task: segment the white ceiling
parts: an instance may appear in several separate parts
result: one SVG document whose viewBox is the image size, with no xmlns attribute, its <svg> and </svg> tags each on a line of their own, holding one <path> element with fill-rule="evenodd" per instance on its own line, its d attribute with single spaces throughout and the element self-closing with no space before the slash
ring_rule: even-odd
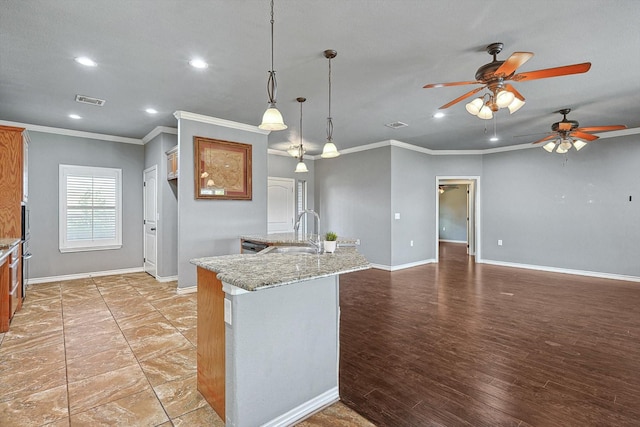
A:
<svg viewBox="0 0 640 427">
<path fill-rule="evenodd" d="M 528 143 L 542 137 L 561 116 L 552 112 L 561 108 L 572 107 L 569 119 L 578 120 L 581 126 L 623 125 L 640 128 L 640 1 L 636 0 L 455 0 L 275 0 L 275 66 L 278 84 L 277 104 L 290 129 L 269 135 L 269 148 L 286 149 L 290 141 L 297 142 L 300 116 L 296 97 L 304 96 L 304 140 L 309 154 L 318 154 L 326 138 L 326 119 L 328 111 L 328 60 L 322 55 L 325 49 L 336 49 L 339 55 L 332 61 L 334 142 L 342 149 L 393 139 L 431 149 L 483 149 Z M 266 83 L 270 62 L 269 0 L 0 0 L 0 120 L 11 121 L 136 138 L 141 138 L 157 126 L 177 126 L 173 111 L 182 110 L 257 126 L 267 105 Z M 466 113 L 463 101 L 446 110 L 444 119 L 432 118 L 438 107 L 476 87 L 468 86 L 422 89 L 428 83 L 474 80 L 475 70 L 492 59 L 484 49 L 491 42 L 503 42 L 505 47 L 498 59 L 504 60 L 514 51 L 532 51 L 536 55 L 517 71 L 528 71 L 591 61 L 591 70 L 584 74 L 513 83 L 528 103 L 512 116 L 502 109 L 494 122 L 481 120 Z M 105 107 L 86 106 L 73 101 L 76 94 L 106 99 Z M 187 63 L 195 55 L 210 63 L 207 70 L 194 70 Z M 84 68 L 72 60 L 84 54 L 98 62 L 95 68 Z M 383 124 L 398 120 L 410 126 L 394 130 Z M 152 105 L 160 113 L 151 117 L 144 110 Z M 496 127 L 500 142 L 488 142 Z M 70 112 L 84 117 L 77 121 L 67 118 Z"/>
</svg>

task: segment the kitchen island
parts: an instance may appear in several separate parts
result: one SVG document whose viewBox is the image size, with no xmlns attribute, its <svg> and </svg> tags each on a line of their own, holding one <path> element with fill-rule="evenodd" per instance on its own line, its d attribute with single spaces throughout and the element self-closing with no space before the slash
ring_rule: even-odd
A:
<svg viewBox="0 0 640 427">
<path fill-rule="evenodd" d="M 233 255 L 192 259 L 198 271 L 198 389 L 225 422 L 226 426 L 282 426 L 291 425 L 339 399 L 338 384 L 339 350 L 339 274 L 370 268 L 366 259 L 353 247 L 339 248 L 334 254 L 276 253 L 253 255 Z"/>
</svg>

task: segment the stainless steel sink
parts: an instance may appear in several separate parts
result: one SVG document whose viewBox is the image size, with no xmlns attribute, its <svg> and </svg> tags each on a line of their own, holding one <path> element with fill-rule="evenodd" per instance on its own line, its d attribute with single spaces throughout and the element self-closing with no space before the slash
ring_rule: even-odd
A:
<svg viewBox="0 0 640 427">
<path fill-rule="evenodd" d="M 280 253 L 281 254 L 317 254 L 317 251 L 315 247 L 307 246 L 270 246 L 265 249 L 259 252 L 258 254 Z"/>
</svg>

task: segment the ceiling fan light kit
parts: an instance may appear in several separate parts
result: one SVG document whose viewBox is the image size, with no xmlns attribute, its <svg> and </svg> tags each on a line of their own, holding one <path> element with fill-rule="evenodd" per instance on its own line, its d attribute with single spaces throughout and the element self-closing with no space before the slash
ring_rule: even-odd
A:
<svg viewBox="0 0 640 427">
<path fill-rule="evenodd" d="M 596 127 L 586 127 L 580 128 L 578 122 L 574 120 L 568 120 L 566 116 L 571 110 L 569 107 L 555 112 L 563 115 L 563 119 L 559 122 L 553 123 L 551 127 L 552 134 L 532 143 L 534 144 L 550 141 L 543 145 L 543 149 L 550 153 L 566 154 L 572 147 L 579 151 L 587 145 L 587 141 L 593 141 L 599 138 L 599 137 L 588 132 L 600 132 L 626 129 L 625 125 L 600 126 Z"/>
<path fill-rule="evenodd" d="M 482 65 L 476 72 L 474 81 L 428 84 L 423 88 L 431 88 L 477 84 L 484 85 L 466 93 L 438 109 L 445 109 L 474 95 L 484 89 L 488 89 L 488 92 L 466 104 L 466 110 L 471 114 L 481 119 L 491 119 L 494 113 L 503 108 L 507 108 L 512 115 L 525 105 L 525 99 L 508 81 L 519 81 L 540 79 L 587 72 L 591 66 L 590 62 L 515 74 L 516 70 L 534 55 L 530 52 L 515 52 L 505 61 L 497 60 L 497 55 L 503 50 L 503 44 L 498 42 L 488 45 L 486 49 L 489 54 L 493 56 L 492 62 Z"/>
<path fill-rule="evenodd" d="M 271 17 L 270 21 L 271 27 L 271 70 L 269 71 L 269 75 L 267 85 L 268 100 L 269 106 L 263 115 L 262 122 L 258 127 L 263 130 L 276 131 L 287 129 L 287 125 L 285 124 L 282 116 L 276 107 L 277 85 L 274 67 L 274 2 L 271 0 L 270 6 L 271 10 Z"/>
</svg>

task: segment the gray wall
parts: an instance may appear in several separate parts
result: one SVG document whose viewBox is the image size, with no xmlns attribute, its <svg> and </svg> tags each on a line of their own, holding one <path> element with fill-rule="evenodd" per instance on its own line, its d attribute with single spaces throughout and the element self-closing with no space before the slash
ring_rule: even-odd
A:
<svg viewBox="0 0 640 427">
<path fill-rule="evenodd" d="M 158 181 L 157 195 L 158 211 L 160 216 L 157 227 L 157 277 L 162 278 L 177 276 L 177 227 L 178 223 L 177 216 L 177 180 L 166 180 L 167 172 L 167 163 L 166 152 L 177 144 L 177 135 L 165 133 L 161 133 L 145 144 L 145 169 L 157 165 Z"/>
<path fill-rule="evenodd" d="M 196 286 L 196 267 L 189 263 L 190 259 L 207 256 L 213 256 L 240 253 L 240 236 L 244 234 L 267 234 L 267 135 L 263 134 L 184 119 L 179 119 L 179 155 L 178 209 L 178 288 Z M 194 135 L 253 145 L 252 154 L 253 199 L 249 201 L 194 199 Z"/>
<path fill-rule="evenodd" d="M 457 184 L 457 188 L 452 186 L 446 187 L 444 192 L 439 195 L 439 239 L 443 240 L 463 242 L 467 242 L 467 224 L 466 220 L 467 216 L 467 185 Z"/>
<path fill-rule="evenodd" d="M 640 205 L 640 143 L 638 135 L 624 137 L 602 139 L 583 148 L 580 152 L 570 151 L 566 157 L 540 149 L 522 150 L 484 156 L 484 173 L 482 179 L 482 255 L 484 259 L 551 267 L 636 276 L 640 276 Z M 497 239 L 503 239 L 503 246 L 497 246 Z"/>
<path fill-rule="evenodd" d="M 323 159 L 316 161 L 315 194 L 315 205 L 320 214 L 322 231 L 332 230 L 340 236 L 359 238 L 361 242 L 360 251 L 372 263 L 390 265 L 391 261 L 391 177 L 390 146 L 344 155 L 331 159 Z"/>
<path fill-rule="evenodd" d="M 295 173 L 294 171 L 298 160 L 292 157 L 273 154 L 268 154 L 268 177 L 274 177 L 287 178 L 297 180 L 307 180 L 307 186 L 308 199 L 307 207 L 313 210 L 315 205 L 315 192 L 314 188 L 315 178 L 315 161 L 310 159 L 304 159 L 305 163 L 309 171 L 308 173 Z"/>
<path fill-rule="evenodd" d="M 143 263 L 142 194 L 142 175 L 144 167 L 144 146 L 138 145 L 29 131 L 31 142 L 29 149 L 29 198 L 31 233 L 31 251 L 33 255 L 29 267 L 30 278 L 46 277 L 134 268 L 141 268 Z M 60 253 L 58 228 L 59 164 L 121 168 L 123 189 L 123 244 L 122 249 L 84 252 Z"/>
<path fill-rule="evenodd" d="M 391 211 L 388 219 L 391 223 L 391 240 L 392 248 L 391 261 L 388 265 L 394 266 L 424 261 L 435 257 L 433 241 L 435 233 L 435 197 L 433 169 L 434 157 L 427 154 L 392 146 L 391 151 Z M 400 219 L 395 219 L 395 213 L 400 213 Z M 413 239 L 414 246 L 409 245 Z"/>
</svg>

